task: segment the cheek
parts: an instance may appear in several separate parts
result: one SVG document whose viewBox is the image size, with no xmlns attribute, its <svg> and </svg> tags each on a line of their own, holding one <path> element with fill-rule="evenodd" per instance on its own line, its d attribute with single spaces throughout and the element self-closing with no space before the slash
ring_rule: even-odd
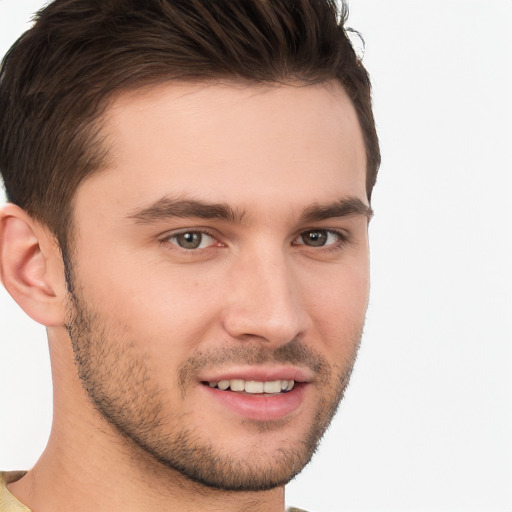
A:
<svg viewBox="0 0 512 512">
<path fill-rule="evenodd" d="M 369 276 L 368 265 L 363 263 L 338 268 L 331 272 L 315 279 L 306 280 L 304 296 L 314 329 L 326 343 L 338 346 L 357 342 L 361 334 L 365 318 L 369 295 Z"/>
<path fill-rule="evenodd" d="M 183 271 L 173 269 L 167 265 L 156 265 L 152 262 L 139 262 L 135 270 L 133 265 L 129 265 L 120 258 L 113 264 L 82 266 L 78 278 L 80 283 L 86 283 L 82 292 L 84 299 L 95 311 L 99 312 L 108 330 L 117 338 L 136 345 L 150 357 L 154 354 L 161 354 L 163 365 L 190 354 L 190 350 L 195 348 L 218 316 L 219 295 L 220 291 L 212 279 L 202 279 L 189 270 Z"/>
</svg>

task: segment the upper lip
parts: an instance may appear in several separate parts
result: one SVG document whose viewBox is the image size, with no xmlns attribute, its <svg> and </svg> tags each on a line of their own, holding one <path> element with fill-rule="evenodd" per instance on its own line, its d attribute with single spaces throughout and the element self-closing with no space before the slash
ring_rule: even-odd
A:
<svg viewBox="0 0 512 512">
<path fill-rule="evenodd" d="M 198 377 L 201 382 L 218 382 L 224 380 L 242 379 L 246 381 L 269 382 L 280 380 L 293 380 L 297 382 L 312 382 L 314 374 L 311 370 L 304 368 L 292 366 L 241 366 L 239 367 L 231 367 L 227 369 L 217 370 L 210 372 L 206 372 Z"/>
</svg>

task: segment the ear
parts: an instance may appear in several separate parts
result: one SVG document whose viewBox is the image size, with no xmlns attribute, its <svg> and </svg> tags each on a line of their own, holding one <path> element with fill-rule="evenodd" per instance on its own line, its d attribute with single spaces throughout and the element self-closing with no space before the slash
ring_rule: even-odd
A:
<svg viewBox="0 0 512 512">
<path fill-rule="evenodd" d="M 6 289 L 14 299 L 27 314 L 36 321 L 48 327 L 63 325 L 65 320 L 65 312 L 66 290 L 63 263 L 57 242 L 48 230 L 29 216 L 24 210 L 12 204 L 8 204 L 0 209 L 0 277 Z"/>
</svg>

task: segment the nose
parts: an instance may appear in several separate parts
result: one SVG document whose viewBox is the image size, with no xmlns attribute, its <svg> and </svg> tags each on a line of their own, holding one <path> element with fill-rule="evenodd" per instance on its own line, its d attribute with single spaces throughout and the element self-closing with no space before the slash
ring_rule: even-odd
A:
<svg viewBox="0 0 512 512">
<path fill-rule="evenodd" d="M 223 314 L 223 327 L 230 336 L 241 341 L 257 341 L 265 344 L 270 348 L 287 343 L 303 335 L 309 326 L 309 318 L 301 297 L 300 284 L 290 257 L 280 251 L 269 252 L 262 254 L 255 254 L 248 258 L 240 259 L 231 274 L 228 285 L 229 291 Z"/>
</svg>

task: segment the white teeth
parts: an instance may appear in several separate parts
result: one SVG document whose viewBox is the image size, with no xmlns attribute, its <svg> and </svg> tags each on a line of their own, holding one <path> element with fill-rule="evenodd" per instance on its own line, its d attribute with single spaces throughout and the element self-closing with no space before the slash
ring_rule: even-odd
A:
<svg viewBox="0 0 512 512">
<path fill-rule="evenodd" d="M 246 381 L 242 379 L 232 379 L 230 380 L 212 381 L 208 382 L 209 387 L 216 387 L 223 391 L 229 389 L 236 392 L 244 392 L 252 394 L 277 394 L 284 391 L 291 391 L 295 384 L 295 380 L 279 380 L 262 382 L 264 381 Z"/>
<path fill-rule="evenodd" d="M 230 387 L 232 391 L 244 391 L 245 389 L 245 381 L 241 379 L 234 379 L 230 380 Z"/>
<path fill-rule="evenodd" d="M 264 389 L 264 384 L 263 382 L 251 381 L 246 381 L 245 386 L 245 391 L 248 393 L 263 393 Z"/>
<path fill-rule="evenodd" d="M 226 390 L 228 389 L 230 385 L 230 381 L 226 380 L 223 380 L 218 383 L 218 388 L 222 390 Z"/>
<path fill-rule="evenodd" d="M 264 392 L 267 393 L 280 393 L 281 391 L 281 381 L 274 381 L 270 382 L 265 382 L 263 388 Z"/>
<path fill-rule="evenodd" d="M 284 380 L 282 381 L 281 382 L 281 389 L 284 391 L 288 391 L 292 390 L 295 384 L 295 381 L 293 380 Z"/>
</svg>

